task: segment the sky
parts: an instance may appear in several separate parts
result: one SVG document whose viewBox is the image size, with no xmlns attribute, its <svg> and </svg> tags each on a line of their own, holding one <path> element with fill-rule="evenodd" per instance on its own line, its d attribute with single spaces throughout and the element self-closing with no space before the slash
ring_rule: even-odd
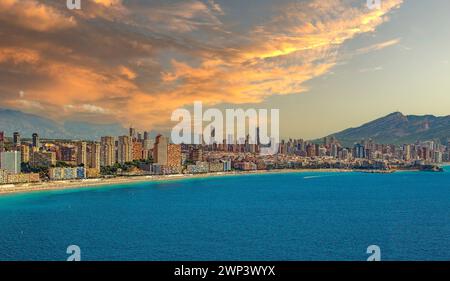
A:
<svg viewBox="0 0 450 281">
<path fill-rule="evenodd" d="M 381 9 L 369 9 L 365 0 L 248 0 L 244 1 L 232 0 L 81 0 L 81 10 L 68 10 L 65 0 L 0 0 L 0 108 L 9 108 L 50 118 L 56 121 L 77 120 L 99 123 L 119 122 L 125 127 L 131 125 L 142 130 L 166 130 L 176 124 L 170 120 L 171 113 L 178 108 L 191 108 L 194 101 L 202 101 L 205 107 L 230 108 L 276 108 L 280 110 L 280 132 L 282 137 L 313 139 L 364 123 L 396 111 L 406 114 L 425 114 L 448 115 L 450 106 L 450 2 L 443 0 L 381 0 Z"/>
</svg>

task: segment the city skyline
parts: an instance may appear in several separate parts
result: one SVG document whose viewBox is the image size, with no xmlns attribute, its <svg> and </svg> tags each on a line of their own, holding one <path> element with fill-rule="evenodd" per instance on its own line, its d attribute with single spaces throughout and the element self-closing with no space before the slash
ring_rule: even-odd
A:
<svg viewBox="0 0 450 281">
<path fill-rule="evenodd" d="M 0 184 L 22 184 L 63 180 L 103 179 L 113 177 L 128 176 L 200 174 L 245 171 L 243 172 L 266 171 L 285 169 L 337 169 L 343 171 L 368 171 L 372 173 L 392 173 L 398 170 L 414 170 L 442 172 L 443 168 L 438 165 L 450 161 L 450 139 L 445 144 L 432 140 L 400 145 L 378 143 L 370 139 L 356 143 L 352 146 L 345 146 L 336 137 L 326 137 L 319 143 L 296 139 L 282 140 L 276 145 L 270 145 L 275 149 L 271 155 L 263 152 L 265 145 L 251 142 L 248 136 L 245 140 L 230 143 L 225 140 L 211 143 L 195 144 L 171 143 L 169 139 L 161 134 L 152 139 L 147 132 L 142 133 L 134 128 L 129 128 L 129 135 L 115 137 L 103 136 L 100 141 L 66 140 L 42 140 L 38 134 L 33 133 L 31 141 L 23 141 L 19 132 L 14 133 L 12 142 L 6 142 L 4 132 L 0 132 Z"/>
<path fill-rule="evenodd" d="M 163 1 L 84 1 L 80 11 L 69 11 L 61 1 L 0 1 L 0 29 L 7 39 L 0 46 L 0 107 L 20 110 L 57 120 L 95 120 L 99 122 L 118 122 L 126 127 L 132 124 L 138 128 L 157 131 L 167 131 L 171 129 L 170 112 L 180 107 L 188 107 L 196 100 L 202 100 L 207 106 L 221 108 L 280 108 L 280 132 L 283 137 L 312 139 L 322 137 L 349 127 L 353 127 L 395 111 L 411 114 L 447 115 L 449 82 L 447 78 L 450 71 L 448 48 L 450 44 L 445 27 L 449 25 L 446 15 L 450 4 L 442 1 L 417 1 L 383 0 L 381 10 L 367 8 L 366 1 L 279 1 L 277 7 L 270 1 Z M 299 121 L 302 126 L 291 126 L 291 120 Z"/>
</svg>

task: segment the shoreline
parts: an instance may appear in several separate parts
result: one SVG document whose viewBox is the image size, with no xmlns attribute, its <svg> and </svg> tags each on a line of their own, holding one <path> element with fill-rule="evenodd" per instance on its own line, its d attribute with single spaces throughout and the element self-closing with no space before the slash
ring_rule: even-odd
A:
<svg viewBox="0 0 450 281">
<path fill-rule="evenodd" d="M 36 183 L 18 184 L 0 185 L 0 196 L 15 194 L 37 192 L 41 191 L 66 190 L 77 190 L 79 189 L 96 187 L 101 188 L 107 186 L 148 182 L 162 182 L 174 180 L 179 180 L 199 178 L 205 178 L 229 176 L 256 175 L 269 174 L 296 173 L 319 172 L 330 172 L 339 173 L 358 172 L 358 171 L 346 169 L 282 169 L 278 170 L 263 170 L 240 172 L 223 172 L 200 174 L 185 174 L 163 175 L 147 175 L 125 176 L 121 176 L 110 178 L 87 179 L 81 180 L 52 181 L 46 182 Z"/>
<path fill-rule="evenodd" d="M 393 173 L 400 170 L 390 170 L 386 171 L 382 170 L 368 170 L 346 169 L 330 169 L 324 168 L 322 169 L 290 169 L 268 170 L 244 171 L 223 172 L 200 174 L 185 174 L 163 175 L 148 175 L 122 176 L 107 178 L 88 179 L 78 180 L 53 181 L 36 183 L 18 184 L 0 185 L 0 196 L 15 194 L 21 194 L 45 191 L 70 190 L 79 190 L 85 188 L 100 188 L 113 185 L 128 184 L 148 182 L 163 182 L 168 181 L 201 178 L 221 177 L 228 176 L 257 175 L 291 173 L 312 173 L 316 172 L 329 173 L 346 173 L 355 172 L 385 174 Z M 407 170 L 410 171 L 417 171 L 415 170 Z"/>
</svg>

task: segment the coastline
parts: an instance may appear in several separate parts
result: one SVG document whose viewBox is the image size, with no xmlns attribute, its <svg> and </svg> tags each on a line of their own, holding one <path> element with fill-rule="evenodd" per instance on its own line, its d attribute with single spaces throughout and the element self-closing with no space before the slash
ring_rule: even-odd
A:
<svg viewBox="0 0 450 281">
<path fill-rule="evenodd" d="M 44 191 L 69 190 L 77 190 L 85 188 L 98 188 L 115 185 L 126 184 L 149 182 L 163 182 L 167 181 L 200 178 L 220 177 L 229 176 L 255 175 L 293 173 L 321 173 L 347 173 L 354 172 L 384 174 L 389 174 L 403 170 L 369 170 L 347 169 L 333 169 L 323 168 L 321 169 L 290 169 L 268 170 L 244 171 L 223 172 L 200 174 L 184 174 L 162 175 L 147 175 L 125 176 L 121 176 L 109 178 L 85 179 L 81 180 L 52 181 L 36 183 L 18 184 L 0 185 L 0 196 L 15 194 L 20 194 Z M 407 171 L 420 171 L 418 170 L 404 170 Z"/>
<path fill-rule="evenodd" d="M 4 195 L 36 192 L 43 191 L 80 189 L 96 187 L 100 188 L 106 186 L 147 182 L 162 182 L 174 180 L 178 180 L 198 178 L 204 178 L 230 176 L 255 175 L 270 174 L 320 172 L 333 172 L 340 173 L 357 172 L 359 171 L 344 169 L 281 169 L 279 170 L 263 170 L 240 172 L 224 172 L 200 174 L 185 174 L 163 175 L 153 175 L 122 176 L 111 178 L 103 178 L 78 180 L 56 181 L 36 183 L 20 184 L 0 185 L 0 196 Z"/>
</svg>

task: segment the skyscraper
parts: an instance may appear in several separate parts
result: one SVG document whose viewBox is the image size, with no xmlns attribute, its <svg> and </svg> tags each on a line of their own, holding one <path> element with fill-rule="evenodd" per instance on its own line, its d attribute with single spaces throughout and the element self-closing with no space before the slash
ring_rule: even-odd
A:
<svg viewBox="0 0 450 281">
<path fill-rule="evenodd" d="M 100 170 L 100 153 L 101 149 L 100 148 L 100 144 L 96 142 L 95 142 L 88 145 L 87 150 L 88 167 L 93 169 Z"/>
<path fill-rule="evenodd" d="M 38 148 L 40 148 L 40 142 L 39 135 L 36 133 L 35 132 L 32 136 L 32 143 L 33 147 Z"/>
<path fill-rule="evenodd" d="M 364 145 L 357 143 L 354 147 L 354 157 L 358 159 L 358 158 L 361 159 L 366 158 L 366 151 Z"/>
<path fill-rule="evenodd" d="M 337 144 L 333 143 L 331 145 L 330 152 L 330 156 L 334 157 L 335 158 L 339 157 L 338 156 L 338 148 Z"/>
<path fill-rule="evenodd" d="M 80 142 L 78 143 L 77 144 L 77 165 L 83 165 L 86 167 L 88 166 L 87 155 L 87 143 L 85 142 Z"/>
<path fill-rule="evenodd" d="M 15 174 L 19 174 L 21 171 L 21 157 L 20 152 L 16 151 L 11 151 L 9 152 L 1 152 L 0 155 L 0 159 L 1 159 L 0 163 L 0 168 L 9 172 L 10 173 Z"/>
<path fill-rule="evenodd" d="M 131 127 L 129 129 L 129 136 L 133 139 L 137 138 L 136 137 L 136 129 Z"/>
<path fill-rule="evenodd" d="M 316 153 L 315 152 L 315 145 L 310 143 L 308 145 L 307 143 L 305 150 L 306 148 L 306 153 L 307 157 L 314 157 Z"/>
<path fill-rule="evenodd" d="M 121 164 L 132 161 L 132 138 L 129 136 L 120 136 L 118 142 L 118 149 L 117 153 L 118 157 L 117 161 Z"/>
<path fill-rule="evenodd" d="M 151 139 L 147 139 L 143 141 L 143 159 L 146 159 L 153 158 L 153 154 L 152 153 L 154 146 L 155 140 Z"/>
<path fill-rule="evenodd" d="M 21 145 L 21 140 L 20 133 L 18 132 L 14 132 L 13 137 L 13 142 L 14 146 L 16 146 L 17 147 Z"/>
<path fill-rule="evenodd" d="M 21 145 L 21 162 L 24 163 L 29 163 L 30 159 L 30 149 L 28 145 Z"/>
<path fill-rule="evenodd" d="M 168 160 L 167 156 L 168 148 L 168 139 L 162 135 L 158 135 L 155 142 L 153 154 L 153 158 L 155 163 L 162 165 L 167 165 L 167 160 Z"/>
<path fill-rule="evenodd" d="M 434 163 L 438 163 L 438 164 L 442 163 L 443 159 L 442 152 L 440 151 L 434 151 L 433 157 L 433 161 Z"/>
<path fill-rule="evenodd" d="M 114 165 L 116 161 L 115 152 L 115 141 L 114 137 L 108 136 L 104 136 L 106 137 L 101 137 L 100 158 L 100 162 L 101 166 L 112 166 Z"/>
<path fill-rule="evenodd" d="M 406 161 L 410 161 L 411 159 L 411 145 L 404 145 L 404 160 Z"/>
</svg>

